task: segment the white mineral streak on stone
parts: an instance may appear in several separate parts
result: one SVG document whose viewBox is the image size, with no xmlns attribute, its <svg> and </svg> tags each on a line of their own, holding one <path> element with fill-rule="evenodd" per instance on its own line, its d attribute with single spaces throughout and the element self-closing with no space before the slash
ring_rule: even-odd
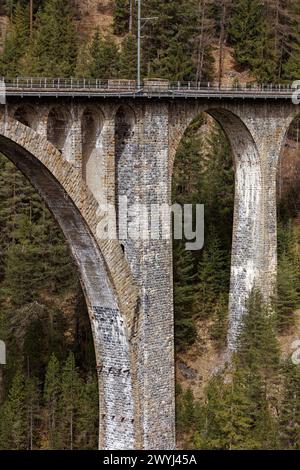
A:
<svg viewBox="0 0 300 470">
<path fill-rule="evenodd" d="M 104 448 L 111 450 L 125 450 L 134 448 L 134 406 L 132 400 L 132 383 L 130 371 L 129 350 L 128 342 L 125 334 L 123 322 L 117 310 L 109 309 L 95 308 L 98 326 L 97 328 L 99 339 L 99 344 L 102 350 L 102 358 L 104 366 L 102 372 L 102 378 L 104 385 L 104 404 L 106 417 L 105 420 L 105 441 Z"/>
<path fill-rule="evenodd" d="M 236 171 L 235 224 L 236 224 L 234 238 L 231 275 L 230 306 L 229 310 L 230 316 L 229 321 L 228 344 L 230 350 L 235 350 L 238 336 L 242 326 L 242 318 L 246 311 L 246 303 L 250 293 L 259 278 L 259 263 L 261 251 L 260 240 L 261 220 L 260 221 L 261 205 L 261 188 L 260 165 L 255 161 L 256 157 L 249 145 L 245 151 L 244 158 L 240 158 L 236 166 Z"/>
</svg>

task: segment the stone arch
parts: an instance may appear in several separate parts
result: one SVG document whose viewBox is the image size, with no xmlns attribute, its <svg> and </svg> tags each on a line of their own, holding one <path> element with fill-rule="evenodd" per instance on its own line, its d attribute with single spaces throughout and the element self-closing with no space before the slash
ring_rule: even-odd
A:
<svg viewBox="0 0 300 470">
<path fill-rule="evenodd" d="M 246 310 L 246 301 L 253 287 L 263 286 L 264 278 L 262 262 L 265 248 L 264 230 L 263 191 L 263 183 L 261 163 L 258 149 L 251 132 L 237 112 L 219 106 L 212 103 L 211 105 L 183 105 L 187 106 L 182 113 L 172 112 L 173 120 L 170 137 L 170 174 L 172 175 L 176 150 L 187 128 L 199 113 L 205 112 L 214 118 L 224 131 L 229 140 L 233 154 L 235 174 L 235 187 L 233 233 L 231 261 L 231 276 L 229 298 L 229 315 L 228 346 L 230 350 L 236 349 L 236 343 L 242 324 L 242 318 Z"/>
<path fill-rule="evenodd" d="M 16 108 L 13 118 L 20 122 L 26 126 L 31 128 L 36 131 L 38 126 L 38 117 L 36 112 L 32 106 L 28 105 L 22 105 Z"/>
<path fill-rule="evenodd" d="M 0 149 L 25 175 L 42 196 L 58 222 L 68 242 L 78 267 L 81 280 L 86 297 L 94 340 L 99 380 L 100 411 L 99 440 L 100 449 L 124 449 L 133 448 L 135 443 L 133 382 L 130 353 L 129 330 L 131 323 L 131 314 L 136 304 L 137 293 L 120 247 L 116 242 L 98 239 L 97 226 L 104 216 L 99 210 L 97 203 L 82 181 L 79 172 L 63 159 L 59 151 L 39 134 L 13 119 L 3 115 L 0 121 Z"/>
<path fill-rule="evenodd" d="M 53 106 L 49 111 L 48 115 L 47 124 L 47 137 L 48 141 L 52 143 L 58 150 L 62 152 L 65 146 L 67 139 L 69 130 L 70 122 L 70 117 L 67 111 L 63 107 L 59 106 Z"/>
<path fill-rule="evenodd" d="M 103 152 L 101 146 L 102 143 L 100 138 L 104 123 L 104 118 L 102 113 L 92 107 L 86 107 L 81 114 L 82 155 L 82 176 L 84 181 L 92 192 L 99 203 L 103 198 L 103 191 L 105 179 L 105 163 L 103 160 Z"/>
</svg>

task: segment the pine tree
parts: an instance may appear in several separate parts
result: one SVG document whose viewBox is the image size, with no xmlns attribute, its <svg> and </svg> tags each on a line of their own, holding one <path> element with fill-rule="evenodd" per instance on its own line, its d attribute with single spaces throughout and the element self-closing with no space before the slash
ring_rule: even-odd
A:
<svg viewBox="0 0 300 470">
<path fill-rule="evenodd" d="M 274 304 L 276 312 L 277 321 L 277 325 L 280 332 L 284 332 L 294 325 L 295 320 L 294 313 L 300 303 L 300 294 L 298 284 L 299 279 L 298 276 L 298 266 L 294 266 L 293 259 L 288 255 L 282 255 L 278 263 L 277 286 L 277 292 L 274 300 Z"/>
<path fill-rule="evenodd" d="M 240 367 L 248 368 L 254 371 L 259 370 L 264 373 L 266 377 L 272 376 L 278 372 L 279 362 L 279 348 L 276 336 L 276 328 L 274 316 L 267 309 L 264 305 L 260 292 L 254 289 L 251 293 L 248 302 L 247 309 L 247 313 L 244 317 L 242 330 L 239 338 L 238 353 L 238 359 Z"/>
<path fill-rule="evenodd" d="M 292 30 L 293 34 L 290 34 L 288 48 L 288 56 L 283 66 L 283 75 L 286 80 L 299 80 L 300 58 L 300 29 L 299 22 L 300 10 L 300 6 L 298 1 L 292 1 L 291 7 L 288 12 L 294 16 L 290 20 L 293 26 Z M 289 28 L 289 33 L 291 33 L 291 28 Z"/>
<path fill-rule="evenodd" d="M 22 72 L 28 76 L 69 77 L 73 75 L 75 70 L 77 57 L 77 41 L 73 13 L 68 2 L 61 0 L 46 0 L 45 6 L 37 15 L 33 40 L 26 56 Z"/>
<path fill-rule="evenodd" d="M 1 443 L 0 446 L 7 450 L 26 450 L 27 446 L 27 432 L 26 409 L 26 405 L 25 380 L 23 374 L 18 370 L 15 375 L 8 393 L 8 397 L 2 408 L 1 412 L 2 416 L 0 428 Z"/>
<path fill-rule="evenodd" d="M 199 315 L 203 318 L 213 313 L 215 306 L 218 302 L 219 295 L 228 291 L 229 285 L 229 271 L 227 268 L 228 262 L 225 251 L 222 249 L 220 241 L 214 232 L 211 232 L 206 235 L 206 245 L 198 265 L 198 280 L 199 284 L 198 291 L 199 302 L 198 309 Z"/>
<path fill-rule="evenodd" d="M 179 0 L 169 0 L 162 2 L 158 0 L 150 0 L 144 5 L 143 14 L 147 17 L 156 17 L 156 20 L 148 23 L 145 28 L 146 29 L 145 38 L 143 42 L 143 67 L 148 76 L 157 76 L 173 80 L 195 80 L 197 71 L 197 67 L 195 59 L 195 47 L 194 34 L 197 29 L 198 5 L 193 2 L 186 2 L 184 3 Z"/>
<path fill-rule="evenodd" d="M 96 450 L 98 447 L 98 426 L 99 416 L 98 383 L 96 377 L 89 375 L 86 383 L 81 383 L 79 398 L 78 416 L 76 426 L 76 440 L 75 444 L 77 449 L 86 450 Z"/>
<path fill-rule="evenodd" d="M 136 51 L 137 51 L 136 40 L 135 36 L 129 35 L 123 40 L 122 47 L 120 55 L 119 70 L 119 77 L 122 79 L 135 79 L 137 67 L 137 55 Z"/>
<path fill-rule="evenodd" d="M 295 365 L 289 360 L 285 362 L 283 367 L 284 377 L 284 388 L 283 397 L 280 408 L 279 427 L 280 444 L 282 449 L 300 450 L 300 369 L 299 365 Z"/>
<path fill-rule="evenodd" d="M 33 378 L 28 375 L 25 380 L 25 403 L 26 407 L 27 427 L 27 450 L 33 450 L 37 444 L 38 436 L 38 426 L 41 420 L 40 413 L 40 399 L 39 384 L 37 380 Z"/>
<path fill-rule="evenodd" d="M 63 449 L 73 450 L 74 446 L 74 440 L 79 401 L 80 381 L 75 364 L 75 359 L 73 353 L 70 353 L 61 372 L 61 394 L 59 406 L 60 411 L 59 420 L 59 427 L 60 441 Z"/>
<path fill-rule="evenodd" d="M 133 0 L 115 0 L 114 11 L 113 10 L 114 22 L 114 33 L 117 35 L 123 35 L 129 32 L 132 25 L 133 4 Z"/>
<path fill-rule="evenodd" d="M 261 36 L 265 25 L 264 23 L 262 3 L 258 0 L 238 0 L 234 5 L 231 18 L 229 30 L 229 39 L 234 47 L 236 60 L 240 65 L 252 68 L 258 52 L 258 44 L 261 40 Z"/>
<path fill-rule="evenodd" d="M 194 281 L 196 276 L 193 264 L 193 257 L 191 252 L 185 251 L 184 245 L 181 243 L 177 243 L 174 252 L 174 294 L 175 316 L 175 341 L 177 350 L 181 350 L 193 343 L 196 337 L 196 331 L 193 318 L 194 316 L 194 309 L 197 291 L 197 287 Z"/>
<path fill-rule="evenodd" d="M 118 74 L 119 52 L 114 40 L 110 37 L 104 39 L 101 37 L 99 29 L 95 33 L 90 50 L 91 60 L 90 73 L 93 78 L 102 79 L 117 78 Z"/>
<path fill-rule="evenodd" d="M 214 308 L 214 322 L 211 329 L 211 337 L 216 343 L 217 349 L 224 349 L 227 343 L 228 321 L 228 293 L 222 295 L 222 294 L 218 296 L 218 300 Z"/>
<path fill-rule="evenodd" d="M 59 414 L 60 410 L 59 405 L 61 394 L 61 379 L 60 366 L 58 361 L 53 354 L 50 359 L 46 373 L 44 388 L 44 399 L 47 411 L 47 422 L 48 444 L 49 449 L 55 450 L 61 448 L 61 443 L 58 436 L 59 422 L 60 419 Z"/>
<path fill-rule="evenodd" d="M 90 46 L 88 42 L 86 41 L 79 47 L 75 72 L 75 76 L 79 78 L 90 78 L 90 73 L 92 58 L 90 52 Z"/>
<path fill-rule="evenodd" d="M 12 22 L 11 27 L 7 36 L 4 47 L 4 51 L 0 59 L 0 75 L 13 77 L 18 76 L 21 70 L 21 62 L 29 44 L 29 20 L 28 22 L 29 13 L 28 6 L 23 6 L 18 2 L 14 10 L 13 8 Z"/>
<path fill-rule="evenodd" d="M 212 44 L 215 38 L 215 32 L 216 22 L 213 16 L 213 10 L 214 0 L 199 0 L 198 3 L 197 26 L 195 33 L 195 49 L 196 75 L 195 80 L 200 83 L 207 82 L 213 77 L 213 68 L 214 60 L 212 52 Z"/>
</svg>

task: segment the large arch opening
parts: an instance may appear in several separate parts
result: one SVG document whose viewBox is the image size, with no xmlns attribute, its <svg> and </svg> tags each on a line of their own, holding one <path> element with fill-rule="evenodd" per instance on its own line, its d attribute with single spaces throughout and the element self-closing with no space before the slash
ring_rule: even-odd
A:
<svg viewBox="0 0 300 470">
<path fill-rule="evenodd" d="M 234 419 L 230 412 L 236 405 L 236 397 L 230 395 L 233 389 L 248 387 L 246 379 L 239 382 L 237 375 L 244 369 L 239 367 L 225 368 L 229 351 L 239 351 L 240 339 L 245 328 L 244 320 L 249 311 L 247 301 L 251 296 L 252 288 L 260 283 L 261 255 L 262 247 L 260 243 L 262 220 L 259 213 L 262 202 L 262 178 L 257 149 L 249 131 L 239 117 L 226 109 L 212 108 L 192 121 L 179 145 L 174 165 L 173 184 L 173 201 L 205 204 L 205 249 L 199 253 L 187 253 L 182 246 L 175 245 L 174 261 L 175 319 L 177 315 L 177 349 L 183 339 L 190 338 L 190 345 L 184 345 L 177 353 L 177 436 L 178 446 L 185 448 L 192 446 L 198 449 L 231 449 L 230 422 Z M 220 428 L 220 416 L 229 410 L 224 422 L 228 424 L 227 432 Z M 236 447 L 246 449 L 246 433 Z M 245 420 L 252 414 L 250 408 L 244 407 Z M 253 407 L 260 407 L 260 401 L 255 397 Z"/>
<path fill-rule="evenodd" d="M 81 284 L 85 295 L 94 340 L 98 379 L 100 411 L 99 428 L 99 448 L 132 448 L 134 436 L 133 429 L 133 401 L 131 390 L 130 362 L 124 320 L 120 313 L 104 259 L 96 242 L 87 224 L 78 208 L 59 182 L 38 157 L 19 145 L 9 137 L 0 135 L 0 145 L 1 151 L 27 178 L 36 189 L 45 202 L 58 223 L 69 245 L 80 275 Z M 60 164 L 65 167 L 58 170 L 59 176 L 67 173 L 71 169 L 66 167 L 68 163 L 61 159 Z M 65 373 L 76 370 L 71 360 L 66 365 Z M 94 200 L 89 195 L 92 207 L 96 209 Z M 85 191 L 84 185 L 80 184 L 81 191 Z M 67 435 L 67 446 L 71 445 Z M 122 385 L 120 388 L 120 374 L 122 378 Z M 44 152 L 48 145 L 43 145 Z M 90 393 L 95 397 L 91 387 Z"/>
<path fill-rule="evenodd" d="M 172 203 L 187 204 L 205 204 L 205 245 L 203 250 L 194 252 L 185 250 L 185 240 L 174 241 L 173 252 L 175 336 L 177 397 L 177 443 L 185 449 L 191 445 L 190 436 L 184 438 L 186 431 L 186 403 L 193 395 L 195 402 L 199 402 L 205 393 L 205 389 L 216 365 L 222 362 L 222 356 L 226 347 L 230 277 L 230 262 L 234 205 L 234 175 L 232 151 L 229 140 L 216 120 L 206 113 L 201 113 L 193 120 L 185 131 L 177 150 L 174 162 L 172 185 Z"/>
<path fill-rule="evenodd" d="M 0 436 L 0 449 L 22 450 L 47 448 L 51 450 L 77 448 L 98 449 L 98 401 L 96 363 L 90 321 L 84 295 L 76 267 L 65 238 L 43 200 L 29 182 L 9 159 L 0 154 L 0 173 L 1 185 L 0 208 L 1 239 L 0 276 L 1 303 L 0 312 L 0 336 L 6 341 L 8 353 L 6 367 L 1 366 L 0 395 L 0 413 L 1 417 Z M 76 428 L 85 416 L 80 401 L 80 394 L 86 395 L 86 406 L 90 407 L 91 424 L 86 426 L 86 434 L 80 434 Z M 12 393 L 17 393 L 22 399 L 19 409 L 14 409 Z M 66 394 L 73 395 L 74 403 L 68 402 Z M 17 421 L 19 425 L 17 434 L 12 429 Z M 76 384 L 76 390 L 71 389 L 69 379 Z M 70 431 L 70 420 L 74 421 L 74 428 Z M 62 411 L 62 407 L 69 407 L 69 412 Z M 0 142 L 0 149 L 8 154 Z"/>
<path fill-rule="evenodd" d="M 38 117 L 34 109 L 29 105 L 23 105 L 18 107 L 14 113 L 14 118 L 26 126 L 31 128 L 36 131 L 38 126 Z"/>
</svg>

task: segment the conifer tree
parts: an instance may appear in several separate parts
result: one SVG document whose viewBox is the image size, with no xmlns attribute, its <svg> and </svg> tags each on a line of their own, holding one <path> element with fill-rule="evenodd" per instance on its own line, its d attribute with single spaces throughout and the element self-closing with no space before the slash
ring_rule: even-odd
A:
<svg viewBox="0 0 300 470">
<path fill-rule="evenodd" d="M 28 6 L 23 6 L 18 2 L 13 12 L 11 26 L 5 41 L 4 50 L 3 54 L 0 57 L 0 75 L 13 77 L 18 76 L 21 70 L 21 62 L 29 44 L 29 33 Z"/>
<path fill-rule="evenodd" d="M 81 384 L 79 398 L 78 416 L 76 426 L 76 442 L 75 444 L 77 449 L 86 450 L 96 450 L 98 447 L 98 428 L 99 414 L 98 391 L 98 385 L 97 378 L 89 375 L 86 382 Z"/>
<path fill-rule="evenodd" d="M 25 380 L 23 375 L 20 370 L 17 370 L 10 387 L 7 400 L 2 407 L 1 414 L 2 414 L 1 418 L 0 432 L 1 442 L 0 446 L 7 450 L 26 450 L 27 446 L 27 431 L 26 408 Z"/>
<path fill-rule="evenodd" d="M 60 441 L 63 449 L 73 450 L 74 446 L 74 440 L 79 401 L 80 381 L 75 364 L 75 359 L 73 353 L 70 353 L 65 363 L 61 373 L 61 394 L 59 406 L 60 411 L 59 418 L 59 427 Z"/>
<path fill-rule="evenodd" d="M 284 380 L 284 385 L 283 398 L 280 407 L 279 432 L 280 444 L 282 449 L 300 450 L 300 366 L 294 364 L 289 360 L 283 364 Z"/>
<path fill-rule="evenodd" d="M 90 73 L 93 78 L 102 79 L 117 78 L 118 74 L 119 53 L 116 45 L 114 41 L 111 37 L 105 38 L 105 39 L 101 37 L 99 28 L 94 35 L 90 50 L 91 60 Z"/>
<path fill-rule="evenodd" d="M 225 293 L 229 287 L 229 270 L 227 269 L 226 254 L 222 249 L 220 241 L 215 233 L 212 231 L 206 235 L 206 245 L 198 265 L 198 273 L 199 285 L 198 289 L 199 305 L 199 315 L 204 317 L 212 313 L 221 293 Z"/>
<path fill-rule="evenodd" d="M 37 380 L 29 375 L 25 378 L 25 403 L 26 407 L 27 429 L 27 450 L 33 450 L 37 444 L 38 436 L 38 426 L 41 420 L 40 411 L 40 397 L 39 384 Z"/>
<path fill-rule="evenodd" d="M 174 292 L 175 314 L 175 330 L 176 346 L 178 350 L 184 349 L 188 345 L 193 343 L 196 337 L 196 331 L 193 319 L 195 311 L 195 303 L 197 291 L 197 287 L 194 281 L 196 277 L 193 264 L 193 258 L 191 252 L 186 251 L 183 243 L 177 243 L 175 248 L 174 265 Z"/>
<path fill-rule="evenodd" d="M 119 77 L 123 79 L 135 79 L 136 75 L 137 67 L 137 52 L 136 39 L 134 35 L 128 35 L 124 40 L 122 44 L 122 48 L 120 53 L 119 70 Z"/>
<path fill-rule="evenodd" d="M 91 74 L 90 73 L 92 59 L 90 51 L 90 47 L 89 43 L 86 41 L 79 47 L 78 51 L 76 67 L 75 72 L 75 76 L 79 78 L 90 78 Z"/>
<path fill-rule="evenodd" d="M 214 61 L 212 47 L 212 43 L 215 38 L 215 32 L 216 22 L 213 16 L 213 12 L 214 0 L 198 0 L 197 27 L 195 33 L 195 46 L 196 68 L 196 74 L 195 81 L 201 83 L 209 81 L 213 76 L 213 67 Z M 197 8 L 195 4 L 195 9 Z"/>
<path fill-rule="evenodd" d="M 295 265 L 293 260 L 290 255 L 284 254 L 279 258 L 277 280 L 277 291 L 274 299 L 274 303 L 276 314 L 277 325 L 280 332 L 283 332 L 289 329 L 294 324 L 295 320 L 294 314 L 300 303 L 300 297 L 298 271 L 299 267 Z"/>
<path fill-rule="evenodd" d="M 68 2 L 61 0 L 46 0 L 45 6 L 37 15 L 34 36 L 26 58 L 24 60 L 23 73 L 28 76 L 32 75 L 36 76 L 53 77 L 69 77 L 74 75 L 76 65 L 77 53 L 77 40 L 73 13 Z"/>
<path fill-rule="evenodd" d="M 240 65 L 252 68 L 255 59 L 258 53 L 258 44 L 261 40 L 261 35 L 263 34 L 264 22 L 262 4 L 259 0 L 239 0 L 234 3 L 229 30 L 229 39 L 234 47 L 236 60 Z"/>
<path fill-rule="evenodd" d="M 143 42 L 143 64 L 147 75 L 156 76 L 173 80 L 195 80 L 197 71 L 195 48 L 194 34 L 197 28 L 198 5 L 196 6 L 194 2 L 186 2 L 184 3 L 179 0 L 169 0 L 162 2 L 158 0 L 149 0 L 144 6 L 143 15 L 157 18 L 156 20 L 148 23 L 145 28 L 146 29 L 145 38 Z"/>
<path fill-rule="evenodd" d="M 131 18 L 133 11 L 133 0 L 115 0 L 114 11 L 113 10 L 114 20 L 114 33 L 117 35 L 123 35 L 129 32 L 130 28 L 132 25 L 132 18 Z"/>
<path fill-rule="evenodd" d="M 61 379 L 60 366 L 58 361 L 53 354 L 50 359 L 46 373 L 44 388 L 44 399 L 47 411 L 47 423 L 48 443 L 49 449 L 55 450 L 61 448 L 61 443 L 59 439 L 58 433 L 59 427 L 59 414 L 60 410 L 59 406 L 61 394 Z"/>
<path fill-rule="evenodd" d="M 283 64 L 283 75 L 285 79 L 290 80 L 299 80 L 300 60 L 300 27 L 299 23 L 300 11 L 300 5 L 298 1 L 293 1 L 288 13 L 294 15 L 290 19 L 290 23 L 292 23 L 293 28 L 289 28 L 290 37 L 289 38 L 288 51 L 288 55 L 286 60 Z M 290 33 L 292 29 L 292 34 Z"/>
</svg>

